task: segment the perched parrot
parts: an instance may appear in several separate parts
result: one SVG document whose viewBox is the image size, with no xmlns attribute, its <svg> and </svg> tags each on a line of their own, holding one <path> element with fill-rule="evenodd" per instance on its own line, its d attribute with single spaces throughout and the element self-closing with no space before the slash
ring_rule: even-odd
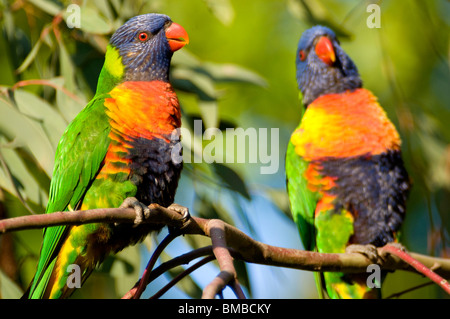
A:
<svg viewBox="0 0 450 319">
<path fill-rule="evenodd" d="M 142 240 L 152 231 L 161 229 L 153 225 L 141 223 L 150 203 L 157 203 L 166 207 L 172 205 L 183 164 L 178 160 L 181 152 L 179 146 L 179 130 L 181 119 L 178 99 L 169 81 L 169 67 L 173 53 L 188 43 L 188 36 L 185 30 L 164 14 L 144 14 L 130 19 L 114 33 L 107 48 L 104 64 L 99 77 L 95 96 L 70 124 L 64 133 L 57 147 L 55 163 L 46 213 L 116 207 L 133 207 L 137 213 L 136 224 L 95 223 L 77 226 L 46 227 L 36 274 L 24 298 L 67 298 L 75 290 L 66 284 L 72 264 L 80 266 L 83 282 L 97 265 L 110 253 L 115 253 Z"/>
<path fill-rule="evenodd" d="M 398 232 L 405 215 L 405 205 L 410 187 L 410 181 L 402 159 L 399 134 L 374 96 L 369 90 L 362 88 L 362 81 L 353 62 L 340 46 L 333 31 L 324 26 L 315 26 L 304 32 L 299 41 L 296 60 L 298 86 L 301 91 L 304 107 L 300 124 L 291 136 L 286 155 L 286 170 L 287 188 L 293 217 L 298 227 L 305 249 L 325 253 L 345 253 L 348 247 L 379 247 L 398 240 Z M 368 287 L 366 281 L 369 274 L 347 274 L 335 272 L 315 273 L 320 296 L 334 298 L 378 298 L 380 289 Z"/>
</svg>

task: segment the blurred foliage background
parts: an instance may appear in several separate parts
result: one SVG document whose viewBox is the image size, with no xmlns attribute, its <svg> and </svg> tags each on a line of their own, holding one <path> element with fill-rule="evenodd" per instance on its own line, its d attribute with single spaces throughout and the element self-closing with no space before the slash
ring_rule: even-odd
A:
<svg viewBox="0 0 450 319">
<path fill-rule="evenodd" d="M 47 201 L 56 145 L 65 127 L 93 96 L 109 38 L 116 29 L 132 16 L 152 12 L 164 13 L 183 26 L 190 35 L 190 45 L 174 54 L 171 78 L 180 99 L 183 115 L 183 126 L 191 130 L 195 119 L 202 119 L 204 127 L 233 128 L 279 128 L 279 142 L 271 146 L 269 153 L 276 154 L 279 166 L 276 174 L 264 175 L 259 170 L 265 163 L 186 163 L 175 202 L 190 208 L 193 215 L 209 218 L 220 218 L 238 227 L 256 239 L 272 245 L 302 249 L 297 231 L 290 215 L 285 187 L 284 156 L 290 135 L 300 120 L 300 102 L 295 77 L 295 55 L 298 39 L 303 31 L 315 24 L 323 24 L 335 29 L 343 47 L 356 63 L 366 87 L 374 92 L 401 134 L 405 163 L 414 183 L 403 231 L 403 242 L 410 251 L 449 258 L 450 208 L 450 49 L 450 2 L 445 0 L 377 1 L 381 9 L 381 28 L 369 28 L 367 6 L 374 1 L 290 0 L 142 0 L 136 1 L 114 0 L 75 1 L 27 0 L 0 0 L 0 218 L 43 212 Z M 121 297 L 138 279 L 156 243 L 164 236 L 164 232 L 158 236 L 108 259 L 73 297 L 83 298 Z M 42 230 L 18 232 L 0 236 L 0 298 L 17 298 L 28 285 L 34 273 L 42 239 Z M 240 282 L 245 285 L 248 297 L 256 298 L 317 298 L 312 273 L 287 269 L 238 263 Z M 398 293 L 400 298 L 444 298 L 444 294 L 435 285 L 404 292 L 429 281 L 417 275 L 398 271 L 389 275 L 382 289 L 385 297 Z M 164 296 L 174 298 L 199 297 L 202 289 L 217 273 L 218 267 L 212 263 L 184 280 Z M 163 260 L 208 243 L 206 239 L 190 236 L 170 245 Z M 66 23 L 71 13 L 66 8 L 73 3 L 80 5 L 81 28 L 69 28 Z M 150 296 L 181 270 L 177 269 L 153 283 L 144 296 Z M 193 145 L 208 144 L 192 133 L 192 144 L 185 140 L 185 154 L 201 155 Z M 257 144 L 248 144 L 241 152 L 259 152 Z M 224 297 L 234 297 L 228 290 Z"/>
</svg>

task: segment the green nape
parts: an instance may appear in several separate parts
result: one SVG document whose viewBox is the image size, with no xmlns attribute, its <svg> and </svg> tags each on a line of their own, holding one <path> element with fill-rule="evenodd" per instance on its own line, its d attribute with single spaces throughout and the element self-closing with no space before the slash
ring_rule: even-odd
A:
<svg viewBox="0 0 450 319">
<path fill-rule="evenodd" d="M 124 76 L 125 71 L 125 67 L 122 62 L 122 58 L 119 53 L 119 50 L 109 44 L 107 47 L 104 64 L 99 76 L 96 94 L 97 95 L 109 93 L 115 86 L 121 82 Z"/>
</svg>

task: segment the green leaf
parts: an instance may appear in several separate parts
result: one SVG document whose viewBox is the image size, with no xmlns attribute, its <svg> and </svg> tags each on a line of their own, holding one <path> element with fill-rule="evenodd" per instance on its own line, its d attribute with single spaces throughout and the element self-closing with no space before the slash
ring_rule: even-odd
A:
<svg viewBox="0 0 450 319">
<path fill-rule="evenodd" d="M 199 108 L 201 113 L 205 128 L 217 128 L 219 124 L 218 121 L 219 121 L 218 106 L 216 101 L 206 101 L 200 100 L 198 103 Z"/>
<path fill-rule="evenodd" d="M 56 92 L 56 104 L 59 110 L 61 115 L 63 116 L 67 123 L 71 122 L 76 116 L 84 107 L 87 103 L 84 97 L 76 94 L 77 99 L 75 99 L 59 88 Z M 62 87 L 64 86 L 64 78 L 60 77 L 49 80 L 57 85 L 57 86 Z"/>
<path fill-rule="evenodd" d="M 42 42 L 41 38 L 39 38 L 26 58 L 18 68 L 16 71 L 16 73 L 21 73 L 29 67 L 36 57 L 38 53 L 41 46 Z"/>
<path fill-rule="evenodd" d="M 63 41 L 59 41 L 60 66 L 61 73 L 64 79 L 64 85 L 69 91 L 74 92 L 76 88 L 75 77 L 75 69 L 70 56 L 65 46 Z"/>
<path fill-rule="evenodd" d="M 196 94 L 202 100 L 209 101 L 217 99 L 217 92 L 214 85 L 214 81 L 207 75 L 203 73 L 203 74 L 192 69 L 182 67 L 178 67 L 172 72 L 173 78 L 172 82 L 175 87 L 182 90 Z"/>
<path fill-rule="evenodd" d="M 24 293 L 21 288 L 0 270 L 0 298 L 3 299 L 19 299 L 23 294 Z"/>
<path fill-rule="evenodd" d="M 106 19 L 101 15 L 99 11 L 91 7 L 87 6 L 83 6 L 80 13 L 81 17 L 80 24 L 81 29 L 86 32 L 96 34 L 107 34 L 111 32 L 113 28 L 112 24 Z"/>
<path fill-rule="evenodd" d="M 232 5 L 230 1 L 231 0 L 204 0 L 206 4 L 216 18 L 222 23 L 227 26 L 231 25 L 234 19 L 235 13 Z"/>
<path fill-rule="evenodd" d="M 52 145 L 46 133 L 38 121 L 32 119 L 22 113 L 16 108 L 4 101 L 0 99 L 0 112 L 2 116 L 0 120 L 0 133 L 7 137 L 16 147 L 23 146 L 27 148 L 31 152 L 38 162 L 41 167 L 46 171 L 49 176 L 52 175 L 56 145 Z"/>
<path fill-rule="evenodd" d="M 140 249 L 140 245 L 135 245 L 124 250 L 115 255 L 110 274 L 115 280 L 115 284 L 118 295 L 122 296 L 132 288 L 140 274 L 140 267 L 139 267 L 141 259 Z"/>
<path fill-rule="evenodd" d="M 43 11 L 53 16 L 57 15 L 63 8 L 56 3 L 58 2 L 46 0 L 28 0 L 28 1 Z"/>
<path fill-rule="evenodd" d="M 25 115 L 41 124 L 52 145 L 56 148 L 60 138 L 65 130 L 68 123 L 53 107 L 44 100 L 33 94 L 21 89 L 14 90 L 14 98 L 17 106 L 20 112 Z"/>
<path fill-rule="evenodd" d="M 34 159 L 27 158 L 21 154 L 20 149 L 14 149 L 2 148 L 0 155 L 5 162 L 0 164 L 0 187 L 19 198 L 21 197 L 24 201 L 31 201 L 41 206 L 45 205 L 48 199 L 49 178 L 45 179 L 44 175 L 38 176 L 39 172 L 38 170 L 34 171 L 31 170 L 33 165 Z M 4 138 L 0 136 L 0 142 L 4 142 Z M 21 216 L 25 211 L 22 206 Z"/>
<path fill-rule="evenodd" d="M 256 85 L 263 87 L 267 87 L 268 85 L 267 81 L 263 77 L 252 71 L 240 66 L 234 64 L 226 63 L 220 63 L 205 62 L 201 67 L 210 74 L 216 81 L 221 82 L 233 82 L 248 83 Z"/>
<path fill-rule="evenodd" d="M 236 171 L 224 164 L 217 163 L 213 163 L 214 172 L 216 173 L 221 180 L 228 188 L 237 192 L 250 201 L 251 197 L 250 194 L 244 181 L 238 174 Z"/>
</svg>

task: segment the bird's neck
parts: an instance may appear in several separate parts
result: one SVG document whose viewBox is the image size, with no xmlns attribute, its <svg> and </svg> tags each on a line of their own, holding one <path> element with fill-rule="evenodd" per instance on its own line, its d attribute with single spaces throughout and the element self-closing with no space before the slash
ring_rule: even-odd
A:
<svg viewBox="0 0 450 319">
<path fill-rule="evenodd" d="M 169 82 L 169 72 L 171 56 L 171 53 L 158 52 L 143 62 L 141 57 L 127 57 L 123 58 L 120 54 L 118 49 L 110 45 L 108 45 L 105 57 L 105 61 L 99 77 L 96 95 L 107 94 L 117 86 L 120 84 L 128 81 L 135 82 L 148 81 L 146 82 L 156 81 L 163 82 L 170 85 Z"/>
<path fill-rule="evenodd" d="M 96 95 L 106 94 L 123 81 L 125 73 L 125 68 L 122 62 L 122 58 L 119 53 L 120 52 L 109 44 L 105 55 L 105 61 L 98 80 Z"/>
<path fill-rule="evenodd" d="M 336 66 L 332 67 L 317 65 L 302 70 L 298 70 L 297 77 L 298 86 L 302 93 L 303 97 L 303 103 L 306 107 L 318 98 L 328 94 L 342 93 L 348 91 L 353 91 L 362 87 L 362 81 L 355 67 L 349 67 L 351 60 L 345 59 L 346 63 L 342 64 L 339 59 Z"/>
<path fill-rule="evenodd" d="M 154 81 L 169 82 L 169 75 L 170 61 L 172 56 L 172 52 L 167 52 L 160 50 L 149 56 L 143 55 L 124 57 L 123 60 L 124 64 L 126 65 L 124 79 L 126 81 Z"/>
</svg>

